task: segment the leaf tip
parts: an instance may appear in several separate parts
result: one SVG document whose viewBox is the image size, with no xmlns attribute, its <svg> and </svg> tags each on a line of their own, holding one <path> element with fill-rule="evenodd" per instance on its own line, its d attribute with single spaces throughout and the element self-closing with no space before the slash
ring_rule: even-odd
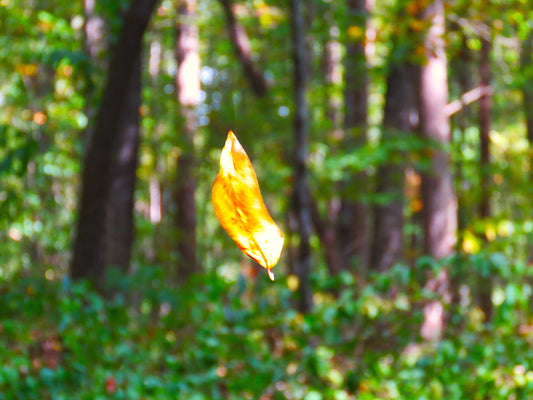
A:
<svg viewBox="0 0 533 400">
<path fill-rule="evenodd" d="M 270 270 L 272 269 L 267 268 L 267 273 L 269 277 L 273 282 L 275 278 L 274 276 L 274 273 Z"/>
</svg>

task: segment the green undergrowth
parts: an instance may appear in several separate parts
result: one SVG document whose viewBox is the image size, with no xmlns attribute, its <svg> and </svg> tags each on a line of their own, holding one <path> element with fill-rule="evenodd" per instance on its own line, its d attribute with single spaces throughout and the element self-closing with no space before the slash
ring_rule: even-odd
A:
<svg viewBox="0 0 533 400">
<path fill-rule="evenodd" d="M 109 293 L 105 298 L 98 294 L 86 283 L 71 283 L 67 278 L 49 280 L 29 274 L 19 274 L 0 284 L 0 399 L 161 399 L 209 400 L 224 399 L 302 399 L 306 400 L 391 399 L 533 399 L 533 322 L 531 308 L 531 272 L 523 265 L 512 265 L 498 255 L 481 255 L 467 258 L 457 258 L 440 265 L 421 259 L 416 267 L 397 266 L 388 273 L 373 275 L 364 285 L 347 273 L 333 279 L 318 274 L 311 276 L 315 291 L 313 312 L 305 315 L 294 310 L 295 284 L 294 277 L 281 278 L 272 283 L 262 276 L 254 282 L 243 278 L 231 283 L 214 274 L 196 277 L 187 287 L 173 287 L 164 278 L 165 274 L 154 266 L 145 266 L 132 276 L 111 275 Z M 424 307 L 432 301 L 442 301 L 446 315 L 446 326 L 440 340 L 426 341 L 420 335 Z M 483 313 L 474 303 L 476 278 L 488 272 L 499 277 L 492 291 L 494 314 L 492 323 L 485 322 Z M 444 267 L 454 272 L 449 275 L 458 289 L 455 303 L 426 289 L 426 277 Z"/>
</svg>

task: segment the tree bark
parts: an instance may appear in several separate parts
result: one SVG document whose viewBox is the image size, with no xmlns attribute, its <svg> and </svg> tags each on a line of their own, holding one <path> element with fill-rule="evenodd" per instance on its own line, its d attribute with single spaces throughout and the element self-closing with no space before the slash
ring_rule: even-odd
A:
<svg viewBox="0 0 533 400">
<path fill-rule="evenodd" d="M 99 69 L 104 69 L 104 66 L 102 54 L 109 44 L 106 39 L 104 19 L 95 13 L 96 0 L 84 0 L 84 18 L 83 35 L 84 33 L 83 48 L 85 53 L 90 60 L 90 67 L 86 67 L 87 84 L 86 93 L 86 99 L 85 112 L 89 120 L 93 119 L 95 111 L 94 102 L 95 86 L 93 77 L 91 72 L 94 70 L 94 66 L 98 66 Z"/>
<path fill-rule="evenodd" d="M 128 96 L 135 70 L 135 66 L 140 56 L 143 36 L 148 24 L 157 0 L 133 0 L 123 18 L 122 30 L 112 56 L 106 85 L 87 153 L 85 157 L 78 219 L 71 266 L 71 275 L 74 279 L 89 278 L 98 286 L 103 284 L 106 265 L 109 216 L 109 201 L 117 174 L 117 160 L 120 159 L 121 139 L 120 130 L 126 104 L 124 99 Z"/>
<path fill-rule="evenodd" d="M 321 70 L 323 79 L 324 95 L 324 115 L 330 126 L 325 135 L 325 140 L 335 142 L 342 136 L 342 123 L 340 119 L 342 115 L 341 106 L 340 102 L 336 100 L 332 94 L 333 88 L 341 82 L 342 78 L 340 70 L 341 56 L 341 51 L 340 44 L 336 36 L 332 34 L 333 28 L 327 28 L 330 29 L 327 39 L 323 42 L 322 47 Z M 324 252 L 326 264 L 330 275 L 337 275 L 341 270 L 342 262 L 337 234 L 337 229 L 340 206 L 340 198 L 335 194 L 327 201 L 325 214 L 323 218 L 316 202 L 311 198 L 313 224 L 321 242 Z M 329 12 L 324 17 L 326 26 L 333 26 L 333 22 Z"/>
<path fill-rule="evenodd" d="M 312 225 L 312 221 L 308 183 L 307 159 L 308 155 L 308 108 L 306 98 L 305 45 L 305 37 L 302 13 L 300 0 L 290 0 L 291 11 L 290 18 L 293 62 L 295 115 L 294 120 L 295 147 L 294 162 L 294 212 L 296 216 L 298 233 L 300 240 L 297 258 L 294 265 L 296 274 L 299 279 L 299 294 L 298 309 L 302 312 L 309 312 L 312 307 L 312 293 L 308 275 L 310 271 L 311 257 L 310 237 Z"/>
<path fill-rule="evenodd" d="M 480 170 L 481 190 L 479 208 L 479 214 L 482 219 L 490 218 L 490 182 L 491 178 L 490 169 L 490 151 L 489 147 L 490 139 L 491 99 L 488 90 L 484 90 L 485 94 L 479 99 L 479 124 L 480 146 Z M 491 48 L 491 40 L 489 32 L 482 32 L 479 70 L 480 76 L 480 86 L 485 89 L 490 88 L 491 80 L 490 52 Z M 481 308 L 485 314 L 485 321 L 491 321 L 493 315 L 492 298 L 491 300 L 492 288 L 491 277 L 480 274 L 478 280 L 478 287 L 479 303 Z"/>
<path fill-rule="evenodd" d="M 533 198 L 533 29 L 531 29 L 522 46 L 521 61 L 521 67 L 523 75 L 525 78 L 523 89 L 523 103 L 526 122 L 527 136 L 529 143 L 529 147 L 530 161 L 529 166 L 530 178 L 530 198 Z M 529 249 L 529 259 L 533 264 L 533 240 Z M 533 304 L 533 297 L 531 302 Z"/>
<path fill-rule="evenodd" d="M 471 53 L 467 43 L 467 36 L 461 31 L 461 47 L 459 55 L 455 62 L 457 81 L 460 93 L 467 93 L 468 89 L 472 86 L 471 81 L 469 66 L 471 62 Z M 467 225 L 467 221 L 468 215 L 465 203 L 465 198 L 466 194 L 463 188 L 463 182 L 465 182 L 463 161 L 461 157 L 461 153 L 459 150 L 459 156 L 455 165 L 456 175 L 456 179 L 459 187 L 457 195 L 458 207 L 457 226 L 458 224 L 458 240 L 460 245 L 462 241 L 461 236 Z M 460 149 L 465 140 L 465 132 L 467 127 L 467 123 L 470 116 L 470 111 L 468 107 L 462 107 L 458 113 L 452 118 L 459 132 L 458 143 L 454 144 L 456 149 Z M 458 28 L 461 29 L 460 25 Z"/>
<path fill-rule="evenodd" d="M 251 87 L 256 96 L 264 96 L 267 92 L 268 87 L 262 71 L 252 62 L 252 51 L 250 42 L 247 34 L 243 27 L 238 22 L 234 14 L 232 7 L 232 0 L 219 0 L 224 10 L 227 22 L 228 32 L 236 54 L 242 66 L 243 70 L 251 85 Z"/>
<path fill-rule="evenodd" d="M 125 272 L 129 270 L 132 252 L 132 248 L 134 237 L 134 198 L 138 160 L 138 154 L 140 138 L 139 121 L 139 110 L 141 102 L 141 58 L 139 53 L 138 59 L 133 61 L 134 67 L 122 110 L 118 127 L 118 147 L 115 162 L 115 174 L 112 181 L 108 203 L 106 264 L 114 266 Z"/>
<path fill-rule="evenodd" d="M 445 108 L 448 98 L 447 71 L 446 56 L 444 46 L 444 8 L 442 0 L 433 0 L 426 10 L 426 19 L 432 22 L 425 39 L 426 55 L 426 62 L 420 67 L 419 96 L 419 110 L 420 128 L 422 136 L 444 146 L 449 145 L 451 136 L 449 121 Z M 451 254 L 456 241 L 457 208 L 450 168 L 450 157 L 446 150 L 432 148 L 430 156 L 431 170 L 422 175 L 422 187 L 424 246 L 425 253 L 439 259 Z"/>
<path fill-rule="evenodd" d="M 472 54 L 467 42 L 467 37 L 460 24 L 454 24 L 453 27 L 458 33 L 461 39 L 461 47 L 458 54 L 451 62 L 453 71 L 450 75 L 456 77 L 457 86 L 461 97 L 459 101 L 460 106 L 456 113 L 450 115 L 452 124 L 458 132 L 458 136 L 453 146 L 458 155 L 455 164 L 455 180 L 457 183 L 457 201 L 458 205 L 457 224 L 457 241 L 456 248 L 461 257 L 462 252 L 463 235 L 466 229 L 468 221 L 471 216 L 468 208 L 469 184 L 465 176 L 465 167 L 461 149 L 465 142 L 465 135 L 468 124 L 471 119 L 471 109 L 463 99 L 473 85 L 470 68 L 472 63 Z M 450 314 L 457 312 L 461 306 L 460 303 L 460 286 L 466 276 L 456 270 L 451 276 L 450 281 L 451 297 L 451 305 Z"/>
<path fill-rule="evenodd" d="M 480 146 L 480 164 L 481 194 L 479 206 L 479 213 L 481 218 L 490 218 L 490 152 L 489 148 L 490 138 L 491 96 L 488 94 L 491 82 L 490 52 L 491 46 L 491 42 L 490 37 L 485 37 L 491 33 L 481 35 L 481 45 L 479 71 L 480 75 L 480 85 L 483 89 L 484 93 L 479 100 L 479 124 Z"/>
<path fill-rule="evenodd" d="M 348 151 L 366 144 L 367 128 L 368 100 L 368 75 L 366 63 L 365 48 L 366 25 L 367 17 L 366 0 L 347 0 L 347 7 L 351 24 L 359 28 L 359 34 L 347 35 L 346 52 L 344 61 L 345 71 L 345 119 L 344 124 L 346 133 L 344 142 Z M 358 198 L 362 195 L 369 192 L 369 180 L 366 172 L 361 172 L 350 178 L 351 185 L 348 181 L 344 183 L 338 227 L 338 232 L 344 269 L 351 269 L 353 258 L 357 258 L 358 264 L 361 271 L 366 271 L 369 259 L 370 225 L 369 213 L 370 207 Z"/>
<path fill-rule="evenodd" d="M 425 39 L 426 60 L 420 69 L 419 89 L 418 93 L 419 125 L 422 136 L 439 145 L 446 146 L 450 143 L 451 135 L 449 119 L 445 109 L 448 100 L 447 65 L 444 43 L 445 21 L 443 0 L 433 0 L 426 8 L 424 16 L 429 25 Z M 436 259 L 442 259 L 452 253 L 456 242 L 457 208 L 450 168 L 450 158 L 447 150 L 432 148 L 430 154 L 430 170 L 422 174 L 421 192 L 423 205 L 422 213 L 425 253 Z M 441 301 L 436 300 L 428 303 L 424 308 L 424 322 L 421 328 L 421 336 L 427 340 L 436 340 L 441 337 L 444 326 L 444 307 Z M 449 290 L 449 281 L 447 272 L 443 270 L 436 276 L 431 277 L 427 283 L 427 289 L 446 297 Z"/>
<path fill-rule="evenodd" d="M 523 100 L 526 123 L 527 137 L 529 142 L 530 152 L 530 178 L 533 188 L 533 28 L 526 38 L 523 44 L 521 56 L 521 66 L 525 79 L 523 87 Z"/>
<path fill-rule="evenodd" d="M 389 270 L 402 257 L 403 241 L 404 174 L 405 170 L 405 155 L 397 152 L 390 155 L 388 163 L 378 168 L 377 175 L 377 193 L 391 195 L 391 200 L 386 204 L 376 206 L 374 216 L 374 225 L 371 258 L 371 268 L 381 271 Z M 382 141 L 386 141 L 408 133 L 412 130 L 411 117 L 416 108 L 416 86 L 413 73 L 415 67 L 404 61 L 399 64 L 393 62 L 387 80 L 387 91 L 385 101 Z"/>
<path fill-rule="evenodd" d="M 311 209 L 313 225 L 324 249 L 325 259 L 329 274 L 333 276 L 341 272 L 341 266 L 340 253 L 338 247 L 338 242 L 335 227 L 335 223 L 338 218 L 339 198 L 334 198 L 328 202 L 326 214 L 325 218 L 322 217 L 315 201 L 311 197 Z"/>
<path fill-rule="evenodd" d="M 197 4 L 196 0 L 183 0 L 178 7 L 179 21 L 176 32 L 176 56 L 178 67 L 176 79 L 176 86 L 181 120 L 180 124 L 183 130 L 181 143 L 182 151 L 177 163 L 177 179 L 173 198 L 177 207 L 175 222 L 178 235 L 177 239 L 178 261 L 178 281 L 186 282 L 193 273 L 199 272 L 196 256 L 196 214 L 195 193 L 196 185 L 194 147 L 193 142 L 197 124 L 196 108 L 199 102 L 200 94 L 200 66 L 198 32 L 198 27 L 194 22 Z"/>
<path fill-rule="evenodd" d="M 101 59 L 102 52 L 107 44 L 103 41 L 104 33 L 104 20 L 96 14 L 95 10 L 96 0 L 84 0 L 84 27 L 83 31 L 85 36 L 84 41 L 85 50 L 94 62 L 96 62 Z"/>
</svg>

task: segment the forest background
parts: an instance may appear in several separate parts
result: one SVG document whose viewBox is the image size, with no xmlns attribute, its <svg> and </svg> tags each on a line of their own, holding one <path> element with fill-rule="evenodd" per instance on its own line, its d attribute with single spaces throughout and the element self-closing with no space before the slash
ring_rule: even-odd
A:
<svg viewBox="0 0 533 400">
<path fill-rule="evenodd" d="M 0 399 L 448 399 L 531 399 L 533 392 L 533 8 L 528 0 L 362 0 L 328 1 L 135 0 L 123 1 L 0 0 Z M 210 197 L 222 147 L 229 129 L 234 130 L 253 162 L 267 207 L 286 235 L 274 282 L 270 282 L 262 268 L 243 255 L 215 219 Z"/>
</svg>

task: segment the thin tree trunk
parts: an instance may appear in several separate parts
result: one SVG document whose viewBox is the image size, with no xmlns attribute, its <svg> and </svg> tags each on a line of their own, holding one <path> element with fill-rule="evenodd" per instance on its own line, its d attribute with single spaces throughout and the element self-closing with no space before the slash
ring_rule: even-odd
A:
<svg viewBox="0 0 533 400">
<path fill-rule="evenodd" d="M 195 162 L 193 140 L 197 125 L 196 108 L 199 102 L 200 94 L 200 66 L 198 32 L 198 28 L 194 21 L 197 4 L 196 0 L 183 0 L 178 8 L 179 22 L 177 27 L 176 44 L 176 56 L 178 67 L 176 82 L 177 94 L 179 103 L 182 129 L 182 154 L 178 157 L 177 170 L 177 177 L 174 198 L 177 208 L 175 220 L 178 233 L 177 243 L 178 255 L 178 279 L 183 282 L 187 281 L 192 274 L 199 271 L 196 256 L 196 215 L 195 192 L 196 187 Z"/>
<path fill-rule="evenodd" d="M 522 68 L 526 79 L 523 87 L 524 105 L 527 129 L 527 137 L 531 148 L 533 148 L 533 69 L 532 71 L 533 63 L 533 29 L 532 29 L 523 44 L 521 59 Z M 533 182 L 533 168 L 530 168 L 531 176 Z M 532 156 L 533 158 L 533 152 L 531 152 Z"/>
<path fill-rule="evenodd" d="M 333 28 L 331 28 L 329 36 L 324 42 L 322 46 L 323 52 L 322 51 L 321 67 L 323 79 L 324 95 L 324 112 L 326 119 L 330 122 L 331 126 L 325 136 L 326 140 L 336 141 L 342 134 L 341 122 L 340 119 L 341 115 L 340 104 L 335 99 L 332 94 L 334 86 L 340 83 L 342 78 L 340 70 L 341 54 L 340 44 L 337 38 L 332 34 Z M 325 217 L 321 217 L 318 205 L 312 200 L 312 208 L 313 224 L 322 244 L 324 251 L 326 264 L 330 275 L 337 275 L 341 270 L 342 263 L 337 233 L 337 228 L 340 205 L 340 199 L 337 195 L 333 195 L 333 197 L 327 200 Z M 328 13 L 325 17 L 326 24 L 330 27 L 333 23 L 331 20 L 331 15 Z"/>
<path fill-rule="evenodd" d="M 461 146 L 464 142 L 464 138 L 470 113 L 469 108 L 465 107 L 460 110 L 455 116 L 454 121 L 459 132 L 459 139 L 455 146 L 458 150 L 458 159 L 455 166 L 456 172 L 456 179 L 459 184 L 458 197 L 458 236 L 459 245 L 461 242 L 461 236 L 467 225 L 467 212 L 464 200 L 465 193 L 462 187 L 464 179 L 462 153 L 460 150 Z M 461 32 L 461 48 L 457 62 L 456 60 L 457 78 L 460 93 L 466 93 L 471 86 L 469 66 L 471 59 L 470 50 L 467 43 L 467 38 L 465 34 Z"/>
<path fill-rule="evenodd" d="M 403 219 L 405 154 L 391 154 L 391 161 L 379 168 L 377 174 L 377 193 L 388 194 L 393 198 L 386 204 L 376 206 L 374 216 L 374 231 L 372 244 L 371 261 L 372 268 L 382 271 L 390 269 L 402 257 L 403 241 Z M 408 133 L 412 130 L 411 114 L 415 112 L 416 106 L 416 86 L 413 74 L 414 66 L 405 62 L 399 64 L 392 64 L 387 81 L 387 89 L 384 115 L 382 140 L 386 141 Z"/>
<path fill-rule="evenodd" d="M 423 15 L 430 24 L 425 38 L 426 60 L 420 68 L 419 93 L 418 99 L 420 127 L 422 136 L 444 146 L 449 145 L 451 136 L 449 118 L 445 109 L 448 99 L 447 66 L 444 42 L 445 21 L 443 0 L 433 0 L 427 7 Z M 422 175 L 422 197 L 423 207 L 422 211 L 425 253 L 438 260 L 452 254 L 456 241 L 457 207 L 450 168 L 450 157 L 446 150 L 433 148 L 430 155 L 430 170 Z M 436 340 L 441 336 L 444 325 L 444 307 L 440 301 L 435 300 L 427 304 L 424 309 L 424 322 L 421 328 L 421 336 L 428 340 Z M 428 289 L 445 296 L 449 290 L 449 279 L 446 271 L 442 271 L 439 275 L 430 278 L 427 284 Z"/>
<path fill-rule="evenodd" d="M 151 245 L 146 247 L 145 255 L 147 260 L 153 263 L 157 262 L 157 255 L 165 246 L 164 234 L 161 233 L 162 228 L 163 202 L 163 192 L 160 178 L 163 174 L 164 168 L 164 161 L 157 157 L 159 149 L 159 143 L 161 139 L 161 126 L 156 124 L 149 134 L 150 139 L 149 144 L 150 153 L 155 160 L 154 166 L 154 170 L 149 180 L 149 208 L 147 217 L 154 226 L 154 230 L 151 239 Z M 161 69 L 161 55 L 162 57 L 161 40 L 159 35 L 154 35 L 150 44 L 150 52 L 148 62 L 148 71 L 150 78 L 150 87 L 156 94 L 162 90 L 159 77 Z M 154 116 L 162 112 L 159 103 L 156 101 L 149 105 Z"/>
<path fill-rule="evenodd" d="M 449 121 L 445 109 L 448 99 L 447 70 L 446 57 L 444 46 L 444 8 L 442 0 L 434 0 L 427 8 L 427 18 L 431 23 L 426 39 L 426 61 L 420 69 L 419 106 L 420 129 L 423 137 L 432 140 L 445 146 L 449 144 L 451 136 Z M 447 256 L 452 253 L 456 240 L 456 230 L 457 222 L 456 218 L 457 208 L 450 169 L 450 156 L 445 150 L 437 149 L 432 149 L 430 158 L 431 170 L 422 176 L 423 225 L 425 253 L 439 259 Z"/>
<path fill-rule="evenodd" d="M 320 215 L 320 211 L 315 201 L 311 197 L 311 208 L 313 225 L 324 249 L 325 259 L 329 274 L 333 276 L 338 274 L 341 270 L 341 266 L 340 253 L 338 249 L 338 244 L 336 235 L 335 224 L 338 218 L 338 210 L 340 206 L 340 202 L 338 198 L 334 198 L 328 202 L 325 219 Z"/>
<path fill-rule="evenodd" d="M 472 216 L 468 212 L 466 199 L 468 195 L 465 185 L 469 184 L 466 179 L 464 172 L 465 168 L 461 149 L 465 141 L 465 134 L 471 115 L 471 111 L 469 107 L 463 106 L 452 118 L 452 122 L 457 130 L 459 135 L 454 146 L 457 156 L 455 167 L 456 174 L 455 179 L 457 183 L 457 201 L 458 205 L 457 226 L 457 243 L 456 248 L 460 256 L 462 255 L 463 234 L 467 226 L 468 219 Z M 467 92 L 472 85 L 470 66 L 472 59 L 471 52 L 467 43 L 467 36 L 462 30 L 461 25 L 457 24 L 455 27 L 461 38 L 461 47 L 458 55 L 454 62 L 454 72 L 451 76 L 456 76 L 459 92 L 462 95 Z M 455 270 L 450 279 L 450 285 L 452 297 L 450 314 L 454 314 L 460 308 L 460 285 L 465 275 Z"/>
<path fill-rule="evenodd" d="M 84 30 L 83 30 L 85 37 L 84 43 L 85 49 L 88 54 L 92 59 L 92 61 L 96 62 L 101 59 L 101 54 L 104 48 L 108 44 L 103 41 L 104 33 L 104 20 L 95 13 L 96 0 L 84 0 Z"/>
<path fill-rule="evenodd" d="M 366 23 L 367 17 L 366 0 L 347 0 L 347 7 L 350 18 L 351 24 L 360 28 L 360 35 L 348 35 L 344 62 L 346 87 L 345 92 L 345 144 L 348 151 L 366 144 L 367 128 L 368 100 L 368 77 L 365 52 Z M 369 259 L 370 225 L 369 213 L 370 209 L 368 205 L 357 198 L 369 192 L 369 180 L 366 172 L 361 172 L 350 178 L 350 183 L 345 182 L 344 184 L 338 228 L 338 235 L 345 269 L 351 269 L 353 257 L 357 258 L 360 271 L 366 271 Z"/>
<path fill-rule="evenodd" d="M 490 139 L 491 98 L 486 89 L 484 94 L 479 101 L 479 123 L 480 145 L 480 166 L 481 194 L 479 206 L 479 213 L 481 218 L 485 219 L 490 217 L 490 151 L 489 147 Z M 491 75 L 490 56 L 491 44 L 490 33 L 484 31 L 481 36 L 481 45 L 479 71 L 480 75 L 480 86 L 485 89 L 490 88 Z M 478 280 L 478 287 L 479 303 L 481 308 L 485 314 L 486 321 L 492 321 L 493 310 L 491 297 L 492 291 L 492 286 L 491 277 L 480 274 Z"/>
<path fill-rule="evenodd" d="M 84 0 L 84 26 L 83 32 L 84 36 L 83 45 L 84 50 L 91 62 L 91 66 L 98 65 L 100 68 L 104 69 L 102 54 L 104 49 L 108 44 L 104 39 L 105 37 L 104 20 L 95 13 L 96 0 Z M 86 100 L 85 112 L 91 121 L 94 115 L 94 98 L 95 86 L 91 74 L 92 68 L 86 68 L 87 80 Z"/>
<path fill-rule="evenodd" d="M 117 174 L 117 161 L 120 157 L 120 126 L 123 119 L 123 110 L 126 104 L 124 100 L 128 94 L 135 71 L 135 66 L 140 56 L 143 37 L 157 0 L 134 0 L 124 16 L 122 29 L 110 63 L 108 78 L 97 117 L 94 130 L 85 159 L 82 177 L 82 186 L 78 221 L 71 266 L 71 274 L 74 279 L 89 278 L 99 286 L 103 283 L 106 265 L 109 213 L 109 202 L 114 180 Z"/>
<path fill-rule="evenodd" d="M 235 16 L 232 8 L 233 4 L 232 0 L 219 0 L 224 10 L 226 17 L 228 30 L 232 44 L 246 76 L 250 82 L 253 92 L 258 96 L 264 96 L 267 92 L 268 87 L 262 71 L 256 66 L 252 60 L 252 51 L 250 41 L 246 32 L 242 26 L 238 22 Z"/>
<path fill-rule="evenodd" d="M 531 29 L 523 44 L 521 58 L 521 64 L 522 72 L 525 78 L 523 89 L 523 103 L 526 121 L 527 136 L 529 143 L 530 164 L 529 168 L 530 176 L 530 198 L 533 198 L 533 29 Z M 533 240 L 529 249 L 529 260 L 533 263 Z M 531 301 L 533 304 L 533 296 Z"/>
<path fill-rule="evenodd" d="M 480 162 L 481 194 L 479 207 L 479 213 L 481 218 L 486 218 L 490 217 L 490 152 L 489 148 L 490 138 L 491 98 L 488 93 L 490 86 L 491 77 L 490 56 L 491 43 L 490 38 L 482 34 L 481 40 L 480 63 L 479 67 L 480 79 L 480 86 L 484 89 L 484 93 L 479 101 L 479 123 L 480 145 Z"/>
<path fill-rule="evenodd" d="M 295 138 L 294 193 L 294 204 L 298 234 L 300 238 L 298 255 L 295 261 L 295 272 L 299 279 L 299 296 L 298 309 L 302 312 L 309 312 L 312 307 L 312 292 L 308 276 L 310 271 L 311 257 L 310 239 L 312 222 L 308 182 L 307 160 L 308 154 L 308 113 L 306 97 L 306 77 L 304 61 L 305 57 L 305 37 L 302 13 L 300 0 L 291 0 L 291 23 L 292 54 L 294 69 L 294 96 L 295 106 L 294 129 Z"/>
</svg>

